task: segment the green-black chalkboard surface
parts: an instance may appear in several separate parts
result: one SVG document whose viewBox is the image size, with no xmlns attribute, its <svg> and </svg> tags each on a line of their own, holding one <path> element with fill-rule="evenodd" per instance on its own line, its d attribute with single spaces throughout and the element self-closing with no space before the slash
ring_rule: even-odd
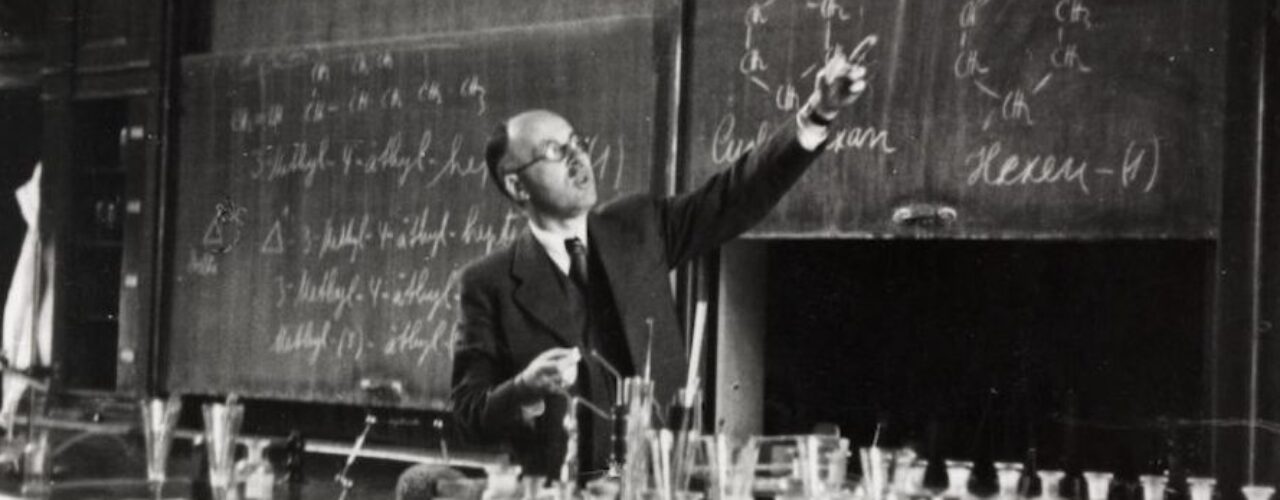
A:
<svg viewBox="0 0 1280 500">
<path fill-rule="evenodd" d="M 752 235 L 759 237 L 865 237 L 910 235 L 1007 238 L 1096 237 L 1212 238 L 1216 233 L 1223 141 L 1224 74 L 1227 1 L 1173 0 L 699 0 L 694 11 L 688 135 L 694 180 L 704 179 L 782 119 L 789 118 L 812 90 L 814 75 L 829 51 L 853 52 L 870 70 L 870 91 L 836 124 L 828 154 Z"/>
<path fill-rule="evenodd" d="M 483 164 L 484 140 L 499 121 L 517 111 L 535 107 L 558 110 L 588 136 L 603 197 L 648 188 L 655 86 L 651 18 L 619 16 L 546 27 L 500 29 L 436 38 L 406 38 L 373 44 L 321 45 L 189 57 L 182 61 L 179 162 L 176 171 L 167 321 L 166 390 L 213 394 L 236 392 L 250 397 L 447 409 L 459 270 L 468 262 L 509 242 L 526 224 L 488 181 Z M 376 397 L 369 390 L 399 386 L 401 399 Z"/>
</svg>

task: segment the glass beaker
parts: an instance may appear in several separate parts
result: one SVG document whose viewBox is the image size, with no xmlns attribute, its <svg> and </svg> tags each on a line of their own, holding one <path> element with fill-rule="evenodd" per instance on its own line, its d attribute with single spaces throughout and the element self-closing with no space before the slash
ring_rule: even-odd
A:
<svg viewBox="0 0 1280 500">
<path fill-rule="evenodd" d="M 652 476 L 650 466 L 656 458 L 652 456 L 646 443 L 649 435 L 654 428 L 653 418 L 655 406 L 653 381 L 637 377 L 629 377 L 622 380 L 621 413 L 625 416 L 621 424 L 623 428 L 614 431 L 621 430 L 621 443 L 625 443 L 625 458 L 622 466 L 621 485 L 621 495 L 624 500 L 639 500 L 644 492 L 651 489 Z"/>
<path fill-rule="evenodd" d="M 1008 499 L 1018 497 L 1017 493 L 1018 483 L 1022 475 L 1023 467 L 1021 463 L 1005 462 L 995 462 L 995 466 L 998 484 L 998 495 L 1002 498 Z"/>
<path fill-rule="evenodd" d="M 973 467 L 973 463 L 969 461 L 951 460 L 946 460 L 946 470 L 948 481 L 948 489 L 944 496 L 952 498 L 964 498 L 968 496 L 968 484 Z"/>
<path fill-rule="evenodd" d="M 755 486 L 775 496 L 813 498 L 835 493 L 841 489 L 844 481 L 848 457 L 848 440 L 832 435 L 786 435 L 754 438 L 749 445 L 754 447 L 756 462 L 755 471 L 763 474 L 755 480 Z"/>
<path fill-rule="evenodd" d="M 1245 485 L 1241 487 L 1242 493 L 1247 500 L 1270 500 L 1275 491 L 1274 487 L 1262 485 Z"/>
<path fill-rule="evenodd" d="M 1212 500 L 1216 479 L 1209 477 L 1188 477 L 1186 481 L 1189 488 L 1192 500 Z"/>
<path fill-rule="evenodd" d="M 911 483 L 914 478 L 914 465 L 917 461 L 917 457 L 914 451 L 909 448 L 903 448 L 893 454 L 893 464 L 891 476 L 890 492 L 905 497 L 909 496 L 914 492 L 914 488 Z"/>
<path fill-rule="evenodd" d="M 49 492 L 50 484 L 48 475 L 49 449 L 49 431 L 45 429 L 36 429 L 31 435 L 23 450 L 23 461 L 21 493 L 25 496 L 30 495 L 41 496 Z"/>
<path fill-rule="evenodd" d="M 1044 500 L 1056 500 L 1061 497 L 1060 492 L 1061 481 L 1065 476 L 1065 472 L 1060 470 L 1042 470 L 1037 472 L 1037 474 L 1041 481 L 1041 493 L 1040 498 Z"/>
<path fill-rule="evenodd" d="M 751 437 L 734 453 L 732 459 L 726 458 L 726 466 L 729 467 L 727 482 L 724 487 L 725 493 L 722 500 L 748 500 L 753 498 L 754 480 L 760 452 L 758 437 Z"/>
<path fill-rule="evenodd" d="M 899 492 L 902 498 L 912 498 L 926 495 L 932 496 L 925 487 L 925 477 L 929 464 L 927 459 L 918 458 L 912 461 L 903 474 L 905 477 L 904 484 L 904 488 Z"/>
<path fill-rule="evenodd" d="M 687 491 L 700 480 L 707 493 L 707 497 L 716 500 L 724 498 L 727 494 L 727 486 L 730 474 L 727 460 L 730 448 L 728 436 L 720 434 L 707 436 L 691 436 L 688 448 L 685 452 L 684 471 L 682 476 L 678 478 L 676 485 L 677 491 Z"/>
<path fill-rule="evenodd" d="M 207 403 L 202 406 L 202 413 L 204 420 L 204 439 L 209 469 L 209 483 L 215 498 L 235 498 L 236 483 L 235 478 L 235 452 L 236 442 L 243 416 L 243 406 L 235 403 Z"/>
<path fill-rule="evenodd" d="M 1143 490 L 1143 500 L 1165 500 L 1165 491 L 1167 483 L 1167 478 L 1162 475 L 1141 475 L 1139 478 L 1141 486 Z"/>
<path fill-rule="evenodd" d="M 1086 481 L 1089 500 L 1107 500 L 1112 480 L 1114 476 L 1113 473 L 1096 471 L 1085 471 L 1083 475 Z"/>
<path fill-rule="evenodd" d="M 883 499 L 891 480 L 889 476 L 893 463 L 893 454 L 888 450 L 875 447 L 864 447 L 859 449 L 859 457 L 863 475 L 861 486 L 868 499 L 877 500 Z"/>
<path fill-rule="evenodd" d="M 849 452 L 849 440 L 837 436 L 823 435 L 816 435 L 811 437 L 811 443 L 818 456 L 818 475 L 821 488 L 820 494 L 833 495 L 840 492 L 844 487 L 847 472 Z"/>
<path fill-rule="evenodd" d="M 163 483 L 166 479 L 166 467 L 172 441 L 173 433 L 182 407 L 181 398 L 177 395 L 171 395 L 167 401 L 159 398 L 145 399 L 140 401 L 142 428 L 146 449 L 147 477 L 149 483 Z"/>
</svg>

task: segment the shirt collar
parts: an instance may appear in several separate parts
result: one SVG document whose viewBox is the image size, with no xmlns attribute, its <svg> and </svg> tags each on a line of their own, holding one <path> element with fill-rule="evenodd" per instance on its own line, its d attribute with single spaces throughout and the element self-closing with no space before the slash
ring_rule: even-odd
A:
<svg viewBox="0 0 1280 500">
<path fill-rule="evenodd" d="M 563 275 L 568 275 L 570 266 L 570 258 L 564 244 L 565 240 L 572 238 L 579 238 L 586 248 L 588 244 L 586 218 L 584 217 L 570 222 L 570 227 L 568 232 L 550 231 L 538 227 L 530 220 L 528 224 L 530 230 L 535 239 L 543 248 Z"/>
</svg>

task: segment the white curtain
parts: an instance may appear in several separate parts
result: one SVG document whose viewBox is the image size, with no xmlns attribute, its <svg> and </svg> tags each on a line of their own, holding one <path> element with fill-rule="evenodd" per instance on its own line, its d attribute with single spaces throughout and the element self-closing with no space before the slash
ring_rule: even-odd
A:
<svg viewBox="0 0 1280 500">
<path fill-rule="evenodd" d="M 38 258 L 44 265 L 38 266 L 46 277 L 51 275 L 50 263 L 42 259 L 39 241 L 39 221 L 41 164 L 37 164 L 30 180 L 17 189 L 16 196 L 23 217 L 28 226 L 3 311 L 3 341 L 2 352 L 14 368 L 23 369 L 35 366 L 48 366 L 51 355 L 51 317 L 52 287 L 47 286 L 48 280 L 40 280 L 36 274 Z M 11 428 L 15 418 L 19 403 L 27 388 L 27 382 L 18 376 L 6 373 L 3 378 L 3 400 L 0 404 L 0 426 Z"/>
</svg>

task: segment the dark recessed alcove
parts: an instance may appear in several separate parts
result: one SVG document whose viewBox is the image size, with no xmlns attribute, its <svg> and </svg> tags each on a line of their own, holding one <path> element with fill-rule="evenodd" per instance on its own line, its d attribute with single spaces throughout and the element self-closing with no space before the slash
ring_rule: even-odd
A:
<svg viewBox="0 0 1280 500">
<path fill-rule="evenodd" d="M 911 445 L 936 459 L 1035 461 L 1037 467 L 1112 471 L 1126 477 L 1172 469 L 1207 472 L 1208 432 L 1195 422 L 1208 414 L 1204 355 L 1210 321 L 1212 242 L 1202 241 L 1124 241 L 1046 242 L 897 240 L 893 241 L 787 241 L 768 244 L 767 335 L 765 342 L 765 434 L 808 432 L 818 423 L 837 423 L 856 445 L 867 445 L 881 422 L 880 443 L 889 446 Z"/>
</svg>

